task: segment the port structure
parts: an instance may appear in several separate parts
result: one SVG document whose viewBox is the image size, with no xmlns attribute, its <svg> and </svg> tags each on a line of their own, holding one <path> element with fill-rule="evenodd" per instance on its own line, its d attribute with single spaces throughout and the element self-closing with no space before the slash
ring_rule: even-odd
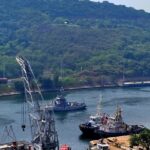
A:
<svg viewBox="0 0 150 150">
<path fill-rule="evenodd" d="M 9 139 L 13 140 L 13 142 L 17 140 L 16 139 L 15 133 L 13 129 L 12 125 L 8 125 L 10 126 L 5 126 L 4 129 L 2 136 L 0 140 L 0 144 L 2 144 L 2 142 L 7 141 Z"/>
<path fill-rule="evenodd" d="M 52 106 L 48 105 L 48 106 L 43 105 L 44 98 L 43 97 L 41 91 L 39 87 L 36 79 L 31 67 L 29 61 L 25 59 L 25 58 L 21 56 L 17 56 L 16 59 L 21 68 L 22 73 L 22 77 L 25 91 L 25 101 L 27 110 L 26 110 L 29 116 L 29 120 L 30 124 L 32 141 L 31 142 L 34 149 L 35 150 L 57 150 L 59 149 L 59 145 L 58 136 L 57 132 L 55 128 L 55 123 Z M 22 127 L 24 131 L 26 126 L 24 123 L 22 126 Z"/>
</svg>

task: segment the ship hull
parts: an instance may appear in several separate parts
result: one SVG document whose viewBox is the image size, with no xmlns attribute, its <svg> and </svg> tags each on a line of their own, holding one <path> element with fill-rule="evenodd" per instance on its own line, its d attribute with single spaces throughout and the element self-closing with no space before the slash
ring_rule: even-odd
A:
<svg viewBox="0 0 150 150">
<path fill-rule="evenodd" d="M 138 134 L 144 130 L 144 128 L 142 127 L 138 127 L 135 129 L 129 130 L 131 131 L 119 132 L 106 132 L 102 130 L 99 130 L 98 127 L 91 127 L 93 126 L 89 127 L 84 124 L 80 124 L 82 125 L 79 125 L 80 130 L 82 131 L 83 135 L 88 137 L 91 136 L 89 137 L 100 138 L 104 138 L 111 137 L 120 136 L 127 135 Z"/>
<path fill-rule="evenodd" d="M 120 136 L 129 135 L 129 133 L 127 132 L 113 133 L 106 132 L 102 131 L 98 131 L 100 132 L 95 132 L 95 135 L 93 135 L 99 138 L 104 138 L 111 137 Z"/>
<path fill-rule="evenodd" d="M 120 132 L 116 132 L 114 133 L 101 131 L 97 132 L 94 132 L 93 135 L 94 137 L 103 138 L 112 137 L 119 136 L 130 135 L 134 134 L 138 134 L 142 131 L 144 130 L 139 130 L 141 131 L 132 131 Z"/>
<path fill-rule="evenodd" d="M 85 110 L 86 108 L 86 107 L 84 104 L 83 106 L 71 107 L 73 106 L 61 107 L 54 107 L 54 112 L 69 112 L 74 111 Z"/>
<path fill-rule="evenodd" d="M 81 131 L 83 134 L 83 135 L 88 136 L 94 136 L 95 135 L 95 131 L 99 128 L 98 127 L 88 126 L 84 124 L 80 124 L 79 127 Z"/>
</svg>

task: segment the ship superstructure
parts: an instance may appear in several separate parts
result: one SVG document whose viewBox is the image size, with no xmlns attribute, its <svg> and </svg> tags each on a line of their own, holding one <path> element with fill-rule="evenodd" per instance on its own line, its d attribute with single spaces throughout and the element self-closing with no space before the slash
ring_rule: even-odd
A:
<svg viewBox="0 0 150 150">
<path fill-rule="evenodd" d="M 84 134 L 92 137 L 101 138 L 115 136 L 127 135 L 132 134 L 140 133 L 144 128 L 144 126 L 140 125 L 129 125 L 124 122 L 122 116 L 122 111 L 120 107 L 118 105 L 115 113 L 114 116 L 106 115 L 105 113 L 100 116 L 99 118 L 99 122 L 95 121 L 97 120 L 92 120 L 92 124 L 90 121 L 87 123 L 80 124 L 79 127 L 80 129 L 83 133 Z"/>
<path fill-rule="evenodd" d="M 53 106 L 54 112 L 66 112 L 77 111 L 86 109 L 86 104 L 84 103 L 72 102 L 68 102 L 64 96 L 64 90 L 65 89 L 61 88 L 60 93 L 53 102 Z"/>
</svg>

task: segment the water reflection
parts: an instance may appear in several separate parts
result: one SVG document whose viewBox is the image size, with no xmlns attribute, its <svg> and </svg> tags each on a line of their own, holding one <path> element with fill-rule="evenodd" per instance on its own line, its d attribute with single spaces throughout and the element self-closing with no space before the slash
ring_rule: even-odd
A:
<svg viewBox="0 0 150 150">
<path fill-rule="evenodd" d="M 11 119 L 10 120 L 8 116 L 2 116 L 4 117 L 0 116 L 0 127 L 5 127 L 3 126 L 11 124 L 15 122 L 15 120 Z"/>
<path fill-rule="evenodd" d="M 122 97 L 124 98 L 120 97 L 122 98 L 113 98 L 108 101 L 101 102 L 103 103 L 101 104 L 105 107 L 106 106 L 111 106 L 114 105 L 112 106 L 118 105 L 122 105 L 133 106 L 142 104 L 143 105 L 150 105 L 150 98 L 148 97 Z"/>
</svg>

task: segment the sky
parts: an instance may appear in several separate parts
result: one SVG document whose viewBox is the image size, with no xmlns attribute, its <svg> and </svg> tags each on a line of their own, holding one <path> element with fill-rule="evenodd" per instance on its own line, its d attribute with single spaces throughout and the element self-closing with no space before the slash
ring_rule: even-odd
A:
<svg viewBox="0 0 150 150">
<path fill-rule="evenodd" d="M 106 0 L 112 3 L 114 3 L 118 5 L 119 4 L 125 5 L 130 7 L 134 7 L 136 9 L 141 9 L 145 10 L 145 11 L 150 13 L 150 0 Z M 91 0 L 94 1 L 98 1 L 102 2 L 104 0 Z"/>
</svg>

